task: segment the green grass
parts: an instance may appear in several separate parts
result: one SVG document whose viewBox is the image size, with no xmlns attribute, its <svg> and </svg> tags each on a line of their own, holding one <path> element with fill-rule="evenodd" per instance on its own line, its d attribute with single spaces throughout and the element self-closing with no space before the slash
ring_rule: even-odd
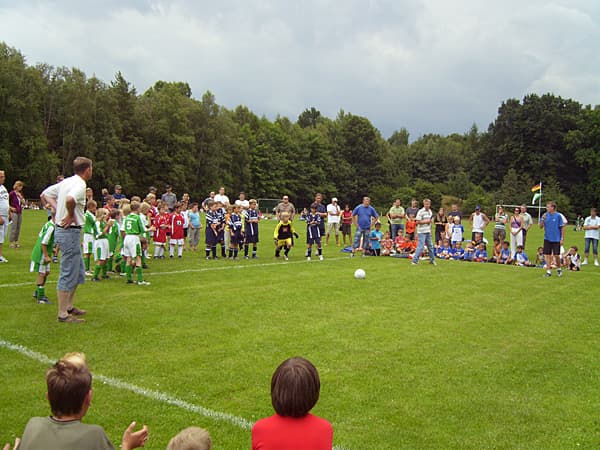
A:
<svg viewBox="0 0 600 450">
<path fill-rule="evenodd" d="M 391 258 L 349 258 L 334 246 L 325 247 L 325 261 L 303 262 L 303 246 L 294 247 L 289 263 L 273 260 L 271 232 L 275 222 L 262 223 L 258 261 L 205 261 L 202 253 L 185 253 L 183 260 L 149 261 L 148 287 L 126 286 L 121 278 L 95 284 L 87 283 L 78 289 L 76 305 L 88 310 L 87 323 L 78 325 L 56 323 L 56 305 L 37 305 L 31 297 L 35 278 L 27 272 L 31 246 L 44 219 L 44 212 L 26 212 L 21 250 L 4 249 L 9 263 L 0 266 L 0 339 L 26 347 L 54 359 L 69 351 L 85 351 L 93 372 L 176 397 L 186 402 L 251 421 L 272 414 L 269 389 L 272 372 L 281 361 L 296 354 L 307 357 L 318 367 L 322 382 L 321 398 L 313 412 L 333 422 L 335 446 L 352 449 L 417 448 L 597 448 L 600 443 L 600 303 L 600 268 L 588 266 L 582 272 L 544 279 L 541 270 L 442 260 L 437 268 L 424 264 L 412 268 L 406 260 Z M 192 424 L 209 429 L 216 449 L 250 448 L 250 431 L 228 421 L 211 418 L 95 380 L 93 404 L 85 420 L 102 425 L 116 444 L 129 421 L 149 424 L 151 435 L 147 448 L 163 449 L 172 435 Z M 0 440 L 6 441 L 21 433 L 30 416 L 49 414 L 45 393 L 44 373 L 46 365 L 0 345 L 4 381 L 0 387 Z M 528 254 L 533 255 L 542 235 L 536 228 L 528 238 Z M 583 234 L 568 230 L 566 243 L 582 246 Z M 366 280 L 354 280 L 353 271 L 360 266 L 368 272 Z M 55 301 L 55 284 L 49 284 L 48 294 Z M 56 282 L 58 268 L 55 264 L 49 281 Z M 303 239 L 304 226 L 297 224 Z"/>
</svg>

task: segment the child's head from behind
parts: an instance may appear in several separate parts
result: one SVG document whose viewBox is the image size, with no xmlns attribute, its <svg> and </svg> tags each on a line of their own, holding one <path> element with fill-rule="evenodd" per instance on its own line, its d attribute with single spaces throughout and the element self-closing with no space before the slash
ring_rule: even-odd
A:
<svg viewBox="0 0 600 450">
<path fill-rule="evenodd" d="M 95 214 L 97 208 L 97 204 L 96 201 L 92 200 L 88 200 L 86 204 L 87 209 L 92 213 Z"/>
<path fill-rule="evenodd" d="M 295 357 L 286 360 L 278 367 L 272 377 L 271 384 L 271 394 L 272 404 L 275 410 L 280 416 L 297 417 L 303 417 L 312 409 L 319 399 L 320 389 L 320 379 L 317 370 L 313 364 L 305 358 L 299 357 Z"/>
<path fill-rule="evenodd" d="M 167 450 L 209 450 L 213 447 L 209 433 L 205 430 L 198 427 L 192 426 L 183 430 L 171 439 L 167 447 Z"/>
</svg>

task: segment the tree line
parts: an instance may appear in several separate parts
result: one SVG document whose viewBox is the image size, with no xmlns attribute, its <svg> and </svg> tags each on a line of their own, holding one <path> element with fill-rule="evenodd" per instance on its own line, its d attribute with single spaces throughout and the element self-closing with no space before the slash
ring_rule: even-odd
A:
<svg viewBox="0 0 600 450">
<path fill-rule="evenodd" d="M 285 116 L 269 120 L 241 105 L 232 110 L 218 104 L 210 90 L 196 100 L 188 83 L 159 81 L 140 95 L 119 71 L 108 84 L 75 68 L 56 67 L 46 64 L 28 65 L 22 53 L 0 41 L 0 169 L 6 170 L 7 180 L 24 179 L 26 196 L 34 197 L 60 173 L 70 174 L 71 160 L 80 154 L 94 159 L 94 177 L 90 184 L 95 191 L 121 183 L 129 193 L 145 193 L 150 185 L 172 184 L 178 193 L 189 192 L 193 199 L 203 199 L 208 192 L 222 185 L 231 193 L 243 190 L 255 198 L 275 198 L 286 192 L 298 205 L 307 205 L 318 191 L 354 205 L 367 193 L 378 207 L 388 207 L 393 199 L 431 198 L 435 206 L 459 202 L 466 211 L 479 204 L 490 213 L 496 203 L 530 203 L 532 186 L 542 180 L 545 198 L 558 201 L 560 210 L 573 216 L 600 202 L 600 109 L 550 94 L 525 96 L 522 100 L 509 99 L 501 103 L 496 118 L 484 132 L 474 126 L 464 134 L 427 134 L 410 143 L 408 130 L 401 128 L 385 139 L 368 119 L 341 110 L 333 120 L 312 107 L 302 111 L 294 122 Z"/>
</svg>

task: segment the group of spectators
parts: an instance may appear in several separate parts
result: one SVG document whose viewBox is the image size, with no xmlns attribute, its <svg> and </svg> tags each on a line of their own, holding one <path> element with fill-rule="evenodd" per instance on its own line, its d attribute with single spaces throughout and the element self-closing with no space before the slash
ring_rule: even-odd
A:
<svg viewBox="0 0 600 450">
<path fill-rule="evenodd" d="M 0 263 L 7 263 L 8 261 L 3 254 L 3 245 L 9 229 L 9 223 L 11 223 L 9 240 L 10 242 L 10 248 L 19 248 L 20 244 L 19 240 L 22 221 L 22 214 L 25 204 L 25 199 L 22 192 L 24 184 L 21 180 L 14 181 L 13 188 L 9 193 L 4 184 L 6 176 L 4 171 L 0 169 Z"/>
<path fill-rule="evenodd" d="M 51 412 L 50 416 L 34 417 L 29 420 L 20 439 L 16 440 L 13 450 L 59 449 L 63 450 L 108 449 L 115 448 L 101 426 L 81 423 L 91 406 L 92 394 L 92 375 L 84 353 L 67 353 L 46 372 L 47 397 Z M 333 428 L 330 422 L 310 413 L 318 401 L 320 393 L 320 378 L 317 370 L 311 362 L 301 356 L 285 360 L 276 368 L 271 380 L 271 402 L 275 413 L 256 422 L 251 430 L 252 450 L 289 450 L 298 448 L 316 450 L 331 450 L 333 443 Z M 169 441 L 167 450 L 211 450 L 212 444 L 209 432 L 193 425 L 183 430 Z M 128 450 L 145 446 L 150 438 L 149 426 L 143 425 L 139 430 L 135 421 L 129 424 L 123 433 L 120 445 L 121 450 Z M 10 450 L 10 444 L 6 444 L 3 450 Z"/>
</svg>

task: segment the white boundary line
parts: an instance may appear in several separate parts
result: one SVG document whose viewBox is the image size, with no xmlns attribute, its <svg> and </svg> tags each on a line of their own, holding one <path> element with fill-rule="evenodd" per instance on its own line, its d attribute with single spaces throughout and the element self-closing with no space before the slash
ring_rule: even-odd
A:
<svg viewBox="0 0 600 450">
<path fill-rule="evenodd" d="M 232 424 L 244 430 L 251 430 L 253 423 L 243 418 L 234 415 L 213 410 L 199 405 L 195 405 L 186 401 L 162 392 L 145 388 L 114 378 L 95 373 L 92 376 L 103 383 L 115 388 L 120 389 L 127 390 L 144 397 L 180 408 L 190 412 L 198 414 L 208 418 Z M 39 353 L 24 346 L 0 339 L 0 347 L 13 351 L 43 364 L 50 365 L 54 364 L 56 361 L 43 354 Z M 345 447 L 334 446 L 333 450 L 344 450 Z"/>
<path fill-rule="evenodd" d="M 188 273 L 197 273 L 201 272 L 218 271 L 233 269 L 250 269 L 252 268 L 294 264 L 309 264 L 307 260 L 297 260 L 295 261 L 276 261 L 268 263 L 240 265 L 241 264 L 234 265 L 227 265 L 216 267 L 212 267 L 193 269 L 185 269 L 176 271 L 154 272 L 145 272 L 150 278 L 154 276 L 179 274 Z M 28 282 L 26 283 L 20 283 L 0 284 L 0 288 L 30 286 L 35 287 L 35 282 Z M 336 257 L 334 258 L 328 258 L 321 261 L 316 261 L 310 262 L 310 264 L 320 264 L 330 261 L 336 261 L 350 259 L 349 257 Z M 56 284 L 55 280 L 46 282 L 46 284 Z"/>
</svg>

